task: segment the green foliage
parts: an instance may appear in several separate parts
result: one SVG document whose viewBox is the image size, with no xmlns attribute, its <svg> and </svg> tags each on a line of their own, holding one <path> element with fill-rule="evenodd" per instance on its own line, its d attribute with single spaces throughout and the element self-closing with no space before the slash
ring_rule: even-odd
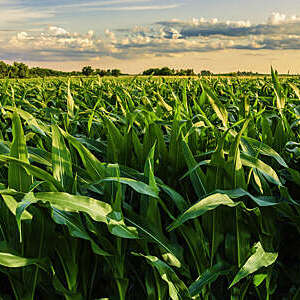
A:
<svg viewBox="0 0 300 300">
<path fill-rule="evenodd" d="M 193 69 L 189 69 L 183 70 L 185 69 L 177 70 L 171 69 L 167 67 L 162 67 L 164 68 L 151 68 L 144 71 L 143 70 L 143 75 L 147 75 L 164 76 L 174 76 L 172 75 L 181 76 L 194 76 L 196 75 Z M 207 75 L 207 74 L 208 73 L 204 74 Z M 211 74 L 212 73 L 208 74 L 211 75 Z M 203 73 L 202 75 L 204 75 Z"/>
<path fill-rule="evenodd" d="M 88 76 L 92 75 L 94 71 L 91 66 L 86 66 L 82 68 L 82 73 L 83 75 Z"/>
<path fill-rule="evenodd" d="M 17 62 L 15 62 L 11 65 L 7 64 L 0 60 L 0 78 L 17 78 L 21 79 L 26 78 L 39 77 L 62 76 L 62 77 L 71 76 L 83 76 L 81 75 L 88 76 L 92 75 L 107 76 L 113 76 L 117 77 L 122 75 L 120 69 L 106 70 L 101 70 L 97 69 L 94 71 L 91 66 L 87 66 L 82 69 L 82 72 L 76 71 L 67 72 L 38 67 L 29 68 L 26 64 Z"/>
<path fill-rule="evenodd" d="M 299 78 L 280 78 L 274 70 L 269 78 L 187 78 L 143 77 L 101 78 L 102 70 L 96 70 L 98 77 L 61 79 L 0 80 L 0 249 L 0 298 L 21 300 L 46 299 L 86 300 L 103 299 L 145 299 L 149 300 L 188 299 L 298 299 L 300 292 L 300 246 L 299 242 L 300 224 L 299 192 L 300 180 L 300 125 Z M 0 72 L 8 72 L 9 66 L 0 63 Z M 119 72 L 109 69 L 110 75 L 118 76 Z"/>
</svg>

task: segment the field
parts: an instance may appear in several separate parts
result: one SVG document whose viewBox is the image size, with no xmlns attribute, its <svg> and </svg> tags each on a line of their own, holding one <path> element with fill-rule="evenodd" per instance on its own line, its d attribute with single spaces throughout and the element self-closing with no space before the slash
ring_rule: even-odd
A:
<svg viewBox="0 0 300 300">
<path fill-rule="evenodd" d="M 300 299 L 300 90 L 300 78 L 280 78 L 272 71 L 271 77 L 245 78 L 156 78 L 152 77 L 45 79 L 0 81 L 0 278 L 0 299 L 32 300 L 37 299 L 64 299 L 68 300 L 117 299 L 177 300 L 182 299 Z"/>
</svg>

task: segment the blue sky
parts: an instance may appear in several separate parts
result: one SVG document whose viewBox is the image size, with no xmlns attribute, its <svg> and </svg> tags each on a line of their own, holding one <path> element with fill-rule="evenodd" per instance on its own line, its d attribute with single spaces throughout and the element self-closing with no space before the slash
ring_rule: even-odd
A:
<svg viewBox="0 0 300 300">
<path fill-rule="evenodd" d="M 92 0 L 88 1 L 52 0 L 16 0 L 0 1 L 1 8 L 8 9 L 26 9 L 37 14 L 44 12 L 49 12 L 49 17 L 38 19 L 42 23 L 50 23 L 66 25 L 71 29 L 78 30 L 84 30 L 88 29 L 92 26 L 99 30 L 109 27 L 113 29 L 118 27 L 131 26 L 137 24 L 144 24 L 176 18 L 185 19 L 194 17 L 217 18 L 221 20 L 226 20 L 230 19 L 235 20 L 245 19 L 255 22 L 263 22 L 267 16 L 274 12 L 278 12 L 286 14 L 294 14 L 296 10 L 300 12 L 300 1 L 294 0 L 229 0 L 168 0 L 102 0 L 98 1 Z M 15 29 L 22 24 L 30 28 L 31 22 L 22 23 L 22 17 L 19 21 L 16 15 L 15 22 L 6 25 L 9 28 Z"/>
<path fill-rule="evenodd" d="M 266 72 L 271 63 L 283 71 L 290 70 L 296 73 L 299 66 L 294 62 L 300 58 L 300 19 L 296 12 L 300 13 L 300 1 L 292 0 L 247 0 L 183 0 L 91 0 L 87 1 L 51 0 L 0 0 L 2 15 L 0 22 L 0 60 L 10 61 L 21 60 L 33 65 L 38 65 L 63 69 L 78 69 L 87 64 L 102 68 L 121 66 L 123 71 L 138 72 L 147 67 L 169 65 L 176 68 L 191 67 L 197 70 L 208 68 L 216 72 L 231 71 L 235 69 L 253 69 Z"/>
</svg>

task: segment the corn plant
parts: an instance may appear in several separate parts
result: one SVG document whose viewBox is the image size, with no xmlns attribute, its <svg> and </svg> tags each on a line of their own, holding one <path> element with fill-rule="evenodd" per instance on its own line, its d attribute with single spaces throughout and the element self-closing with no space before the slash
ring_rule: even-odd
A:
<svg viewBox="0 0 300 300">
<path fill-rule="evenodd" d="M 14 80 L 0 81 L 0 259 L 0 299 L 32 300 L 37 299 L 161 299 L 298 299 L 300 295 L 300 247 L 299 243 L 300 223 L 299 193 L 300 179 L 300 79 L 295 77 L 281 78 L 272 68 L 270 78 L 166 78 L 142 77 L 110 79 L 89 78 Z"/>
</svg>

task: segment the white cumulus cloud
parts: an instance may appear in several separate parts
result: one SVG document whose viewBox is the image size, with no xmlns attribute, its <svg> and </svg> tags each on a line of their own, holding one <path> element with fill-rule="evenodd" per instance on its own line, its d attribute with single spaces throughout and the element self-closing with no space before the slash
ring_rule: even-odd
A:
<svg viewBox="0 0 300 300">
<path fill-rule="evenodd" d="M 257 51 L 262 50 L 275 50 L 300 49 L 300 18 L 296 16 L 289 16 L 274 12 L 264 23 L 252 24 L 246 20 L 235 21 L 231 20 L 206 19 L 202 17 L 195 18 L 185 21 L 174 19 L 148 25 L 136 26 L 132 28 L 113 31 L 106 29 L 101 35 L 92 29 L 85 33 L 78 33 L 60 26 L 52 25 L 43 30 L 29 31 L 23 30 L 12 35 L 6 33 L 1 35 L 0 42 L 0 50 L 5 60 L 14 57 L 20 57 L 25 60 L 72 61 L 90 59 L 97 57 L 110 57 L 124 59 L 138 57 L 169 56 L 178 56 L 193 52 L 197 53 L 230 49 L 245 49 Z"/>
</svg>

